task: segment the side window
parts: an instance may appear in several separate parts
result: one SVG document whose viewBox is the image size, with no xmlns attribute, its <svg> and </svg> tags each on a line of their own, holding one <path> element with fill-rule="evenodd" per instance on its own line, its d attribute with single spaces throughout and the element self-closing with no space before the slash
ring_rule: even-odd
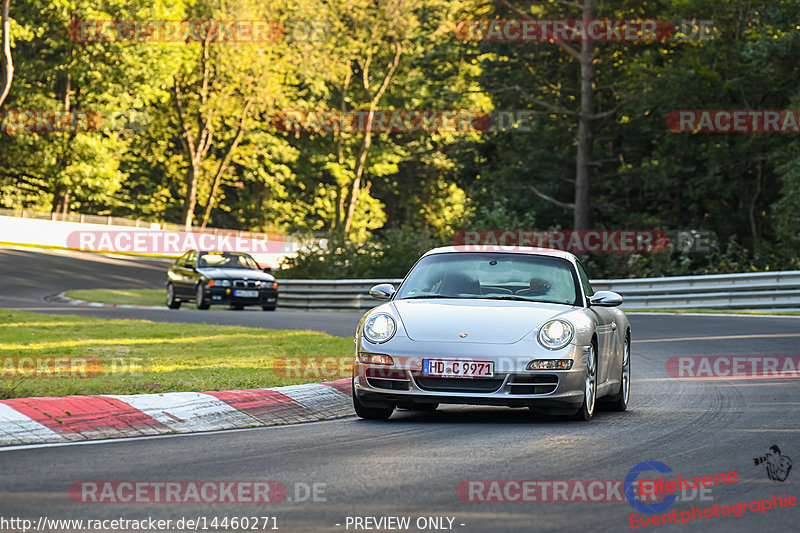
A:
<svg viewBox="0 0 800 533">
<path fill-rule="evenodd" d="M 187 252 L 181 256 L 176 260 L 175 265 L 175 266 L 179 267 L 183 267 L 186 262 L 188 261 L 188 257 L 190 253 L 191 252 Z"/>
<path fill-rule="evenodd" d="M 583 285 L 585 294 L 588 297 L 594 296 L 594 292 L 592 288 L 588 277 L 581 263 L 577 262 L 578 271 L 582 285 Z"/>
<path fill-rule="evenodd" d="M 194 267 L 196 262 L 196 256 L 197 254 L 193 251 L 188 253 L 188 258 L 185 260 L 193 267 Z"/>
</svg>

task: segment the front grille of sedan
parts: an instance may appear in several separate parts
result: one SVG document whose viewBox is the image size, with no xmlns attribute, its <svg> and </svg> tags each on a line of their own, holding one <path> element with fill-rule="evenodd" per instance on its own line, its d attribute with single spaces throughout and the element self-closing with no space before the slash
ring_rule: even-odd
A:
<svg viewBox="0 0 800 533">
<path fill-rule="evenodd" d="M 236 280 L 234 281 L 233 282 L 233 286 L 237 288 L 257 288 L 256 281 L 242 280 Z"/>
<path fill-rule="evenodd" d="M 416 377 L 415 380 L 418 386 L 422 389 L 430 391 L 443 392 L 470 392 L 489 393 L 497 391 L 502 385 L 505 379 L 483 379 L 477 378 L 473 379 L 455 378 L 430 378 Z"/>
<path fill-rule="evenodd" d="M 409 390 L 410 386 L 410 381 L 404 371 L 372 367 L 366 370 L 367 382 L 371 387 L 392 390 Z"/>
<path fill-rule="evenodd" d="M 510 394 L 545 394 L 552 393 L 557 387 L 559 378 L 555 375 L 545 374 L 539 375 L 515 375 L 509 384 L 510 388 Z"/>
</svg>

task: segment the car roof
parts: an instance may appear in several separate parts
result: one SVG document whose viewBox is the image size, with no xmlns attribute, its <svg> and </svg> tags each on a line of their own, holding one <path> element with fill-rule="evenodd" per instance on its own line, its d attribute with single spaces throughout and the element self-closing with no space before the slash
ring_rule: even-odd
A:
<svg viewBox="0 0 800 533">
<path fill-rule="evenodd" d="M 450 246 L 434 248 L 425 253 L 423 257 L 429 255 L 447 253 L 506 253 L 547 256 L 565 259 L 573 263 L 577 262 L 576 256 L 572 253 L 561 250 L 545 248 L 513 246 L 497 246 L 469 245 L 469 248 L 473 246 L 477 249 L 469 249 L 464 245 L 458 246 Z"/>
</svg>

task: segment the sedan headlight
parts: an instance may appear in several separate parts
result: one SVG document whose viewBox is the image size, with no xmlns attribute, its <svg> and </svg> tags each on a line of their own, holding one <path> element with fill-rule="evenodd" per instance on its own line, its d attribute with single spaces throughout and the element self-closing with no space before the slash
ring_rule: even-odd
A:
<svg viewBox="0 0 800 533">
<path fill-rule="evenodd" d="M 226 279 L 221 279 L 223 280 L 216 280 L 216 285 L 218 286 L 225 287 L 229 287 L 232 285 L 231 284 L 230 280 Z"/>
<path fill-rule="evenodd" d="M 553 350 L 561 349 L 570 343 L 573 337 L 574 329 L 572 325 L 566 321 L 557 319 L 545 323 L 540 330 L 538 335 L 538 339 L 541 345 L 548 349 Z"/>
<path fill-rule="evenodd" d="M 378 313 L 368 318 L 364 325 L 363 332 L 365 338 L 373 343 L 382 343 L 387 341 L 392 338 L 396 331 L 396 325 L 395 321 L 390 315 L 383 313 Z"/>
</svg>

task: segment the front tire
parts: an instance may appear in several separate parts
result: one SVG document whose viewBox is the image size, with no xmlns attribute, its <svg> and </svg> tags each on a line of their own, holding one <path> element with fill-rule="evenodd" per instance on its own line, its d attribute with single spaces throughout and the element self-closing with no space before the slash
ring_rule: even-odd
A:
<svg viewBox="0 0 800 533">
<path fill-rule="evenodd" d="M 206 310 L 210 308 L 210 303 L 206 299 L 205 292 L 202 283 L 197 285 L 196 298 L 196 305 L 197 309 L 202 310 Z"/>
<path fill-rule="evenodd" d="M 584 382 L 584 398 L 582 406 L 578 410 L 573 417 L 575 420 L 584 421 L 591 421 L 596 405 L 596 399 L 597 389 L 596 385 L 597 367 L 597 361 L 596 348 L 594 342 L 590 347 L 589 353 L 587 357 L 587 370 Z"/>
<path fill-rule="evenodd" d="M 179 309 L 181 306 L 181 301 L 175 297 L 174 287 L 172 283 L 168 283 L 166 291 L 166 306 L 170 309 Z"/>
<path fill-rule="evenodd" d="M 614 411 L 624 411 L 627 409 L 630 393 L 630 337 L 629 334 L 626 338 L 623 349 L 623 357 L 620 384 L 620 389 L 618 393 L 609 398 L 607 405 L 608 409 Z"/>
<path fill-rule="evenodd" d="M 373 407 L 369 407 L 362 404 L 358 398 L 353 383 L 352 388 L 352 395 L 355 412 L 360 418 L 370 420 L 387 420 L 392 414 L 395 408 L 391 407 L 387 408 Z"/>
</svg>

